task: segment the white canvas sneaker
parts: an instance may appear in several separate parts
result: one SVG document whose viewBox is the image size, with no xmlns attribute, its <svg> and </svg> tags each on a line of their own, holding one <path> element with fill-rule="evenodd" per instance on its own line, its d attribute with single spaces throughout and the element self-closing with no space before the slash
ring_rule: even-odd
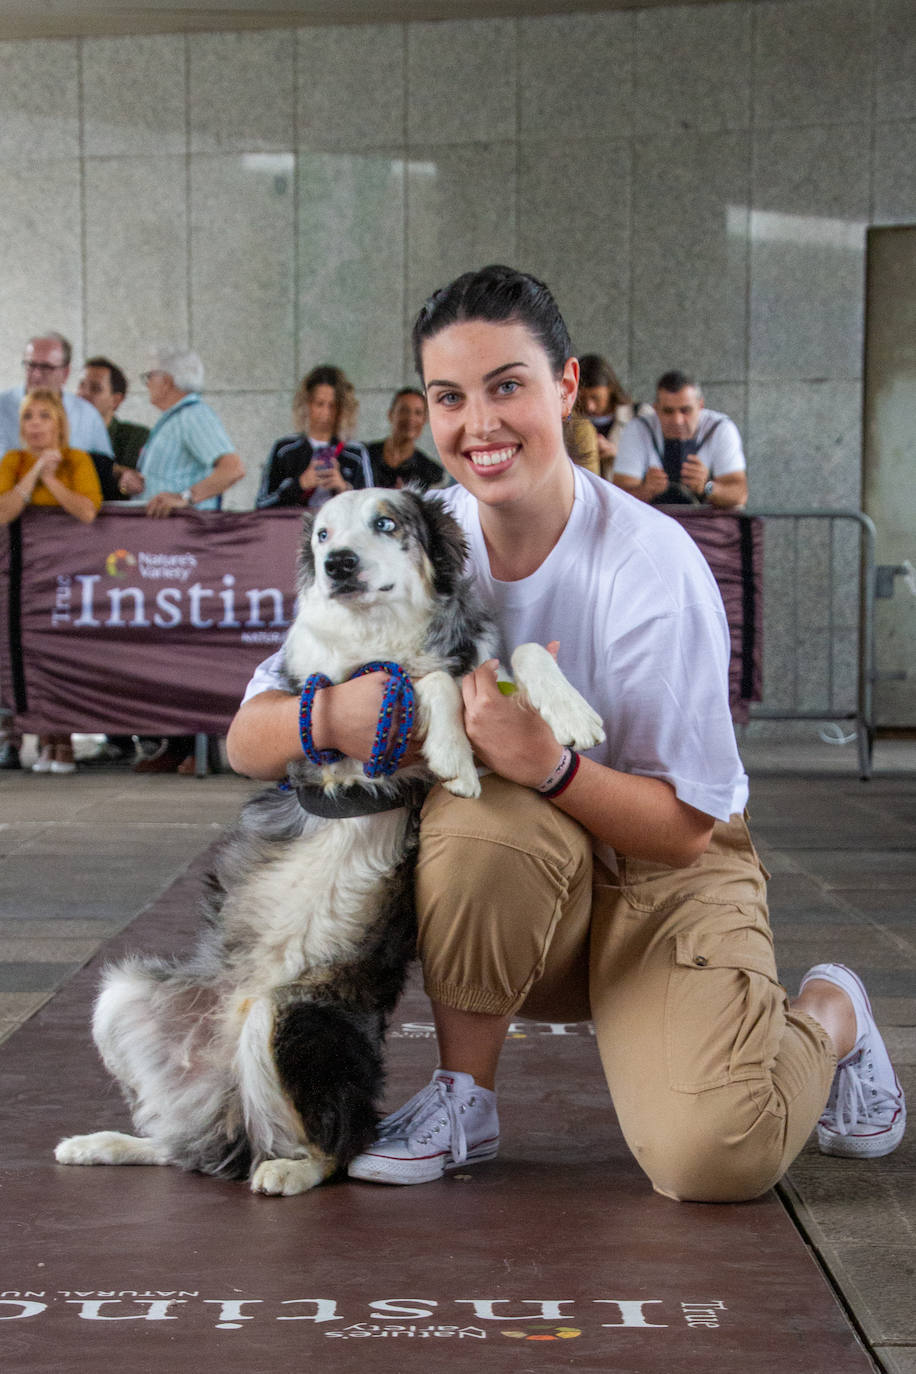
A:
<svg viewBox="0 0 916 1374">
<path fill-rule="evenodd" d="M 353 1178 L 387 1184 L 417 1184 L 435 1180 L 453 1168 L 493 1158 L 498 1153 L 499 1129 L 495 1093 L 478 1086 L 470 1074 L 438 1069 L 430 1083 L 396 1112 L 379 1122 L 379 1136 L 373 1144 L 349 1164 L 348 1173 Z"/>
<path fill-rule="evenodd" d="M 856 1015 L 857 1037 L 852 1051 L 839 1061 L 827 1105 L 816 1128 L 821 1153 L 854 1158 L 873 1158 L 889 1154 L 899 1145 L 905 1129 L 906 1113 L 904 1094 L 875 1021 L 864 985 L 853 971 L 840 964 L 823 964 L 811 968 L 802 980 L 800 991 L 813 979 L 825 980 L 842 989 L 852 1000 Z"/>
</svg>

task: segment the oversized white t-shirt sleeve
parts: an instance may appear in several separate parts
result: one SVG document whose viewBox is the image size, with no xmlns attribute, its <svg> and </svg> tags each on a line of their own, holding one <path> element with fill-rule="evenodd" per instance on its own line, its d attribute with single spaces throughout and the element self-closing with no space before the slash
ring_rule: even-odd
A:
<svg viewBox="0 0 916 1374">
<path fill-rule="evenodd" d="M 278 650 L 258 665 L 245 691 L 241 704 L 245 704 L 251 698 L 263 692 L 270 690 L 287 690 L 287 684 L 282 673 L 282 666 L 283 650 Z"/>
</svg>

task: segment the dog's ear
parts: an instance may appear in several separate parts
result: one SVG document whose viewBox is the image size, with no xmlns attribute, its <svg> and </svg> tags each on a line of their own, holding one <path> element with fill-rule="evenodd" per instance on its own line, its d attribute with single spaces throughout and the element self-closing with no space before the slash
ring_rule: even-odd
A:
<svg viewBox="0 0 916 1374">
<path fill-rule="evenodd" d="M 433 590 L 439 595 L 447 597 L 454 594 L 465 567 L 468 549 L 464 533 L 456 520 L 445 509 L 440 499 L 432 495 L 409 492 L 416 502 L 421 542 L 433 569 Z"/>
<path fill-rule="evenodd" d="M 315 562 L 311 542 L 315 519 L 315 514 L 311 512 L 306 512 L 303 518 L 301 530 L 300 541 L 297 563 L 299 590 L 303 591 L 314 583 L 315 577 Z"/>
</svg>

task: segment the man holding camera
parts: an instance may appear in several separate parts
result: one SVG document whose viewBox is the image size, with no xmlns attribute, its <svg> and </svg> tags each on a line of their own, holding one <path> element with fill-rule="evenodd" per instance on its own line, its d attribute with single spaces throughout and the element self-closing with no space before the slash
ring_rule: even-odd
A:
<svg viewBox="0 0 916 1374">
<path fill-rule="evenodd" d="M 746 462 L 738 429 L 727 415 L 705 408 L 701 389 L 696 380 L 679 371 L 668 371 L 658 381 L 653 412 L 630 420 L 621 435 L 613 475 L 615 485 L 650 504 L 708 504 L 726 510 L 744 506 L 747 500 Z"/>
</svg>

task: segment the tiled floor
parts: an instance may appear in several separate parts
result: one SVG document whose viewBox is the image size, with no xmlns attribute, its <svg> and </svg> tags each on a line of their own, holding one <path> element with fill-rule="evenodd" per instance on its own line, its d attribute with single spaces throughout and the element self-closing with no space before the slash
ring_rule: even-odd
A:
<svg viewBox="0 0 916 1374">
<path fill-rule="evenodd" d="M 916 1103 L 916 746 L 878 744 L 873 781 L 858 782 L 853 753 L 815 746 L 809 749 L 743 746 L 752 782 L 752 829 L 771 874 L 771 906 L 782 980 L 791 991 L 809 964 L 828 957 L 850 963 L 863 973 L 910 1100 Z M 231 819 L 252 785 L 228 774 L 203 780 L 169 777 L 137 778 L 123 768 L 87 766 L 73 779 L 0 773 L 0 1038 L 13 1032 L 105 942 L 154 900 Z M 912 1132 L 894 1156 L 865 1164 L 824 1158 L 810 1143 L 791 1170 L 781 1193 L 818 1254 L 877 1363 L 890 1374 L 916 1374 L 916 1148 Z"/>
</svg>

